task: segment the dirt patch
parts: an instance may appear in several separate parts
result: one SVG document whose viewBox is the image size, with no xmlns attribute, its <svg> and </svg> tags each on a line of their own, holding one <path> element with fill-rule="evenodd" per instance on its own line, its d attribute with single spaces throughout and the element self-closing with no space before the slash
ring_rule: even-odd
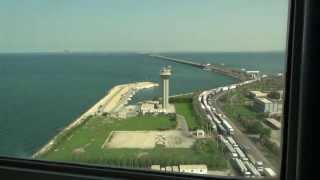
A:
<svg viewBox="0 0 320 180">
<path fill-rule="evenodd" d="M 113 135 L 106 139 L 106 141 L 102 147 L 105 148 L 136 148 L 149 149 L 153 148 L 157 145 L 162 145 L 168 148 L 190 148 L 196 140 L 186 136 L 181 131 L 173 130 L 167 131 L 114 131 L 110 133 Z"/>
<path fill-rule="evenodd" d="M 150 153 L 146 152 L 142 152 L 140 153 L 136 156 L 138 159 L 144 157 L 142 156 L 146 156 Z"/>
<path fill-rule="evenodd" d="M 85 153 L 85 149 L 83 148 L 76 148 L 78 149 L 74 149 L 72 153 L 74 155 L 80 155 L 84 153 Z"/>
</svg>

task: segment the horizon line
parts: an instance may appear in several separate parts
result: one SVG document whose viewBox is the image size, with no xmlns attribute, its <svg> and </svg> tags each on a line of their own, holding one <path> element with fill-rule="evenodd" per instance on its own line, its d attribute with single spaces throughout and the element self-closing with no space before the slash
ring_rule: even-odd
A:
<svg viewBox="0 0 320 180">
<path fill-rule="evenodd" d="M 277 52 L 284 52 L 287 50 L 271 50 L 251 51 L 73 51 L 70 50 L 66 51 L 22 51 L 0 52 L 0 54 L 41 54 L 39 53 L 46 54 L 65 54 L 84 53 L 124 53 L 143 54 L 148 54 L 167 53 L 258 53 Z"/>
</svg>

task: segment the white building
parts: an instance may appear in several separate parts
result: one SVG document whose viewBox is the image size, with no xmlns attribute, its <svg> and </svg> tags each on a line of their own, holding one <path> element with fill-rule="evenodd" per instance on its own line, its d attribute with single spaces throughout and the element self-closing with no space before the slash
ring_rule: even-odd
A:
<svg viewBox="0 0 320 180">
<path fill-rule="evenodd" d="M 182 173 L 187 173 L 202 174 L 207 174 L 208 172 L 207 166 L 204 164 L 184 164 L 186 165 L 181 165 L 179 166 L 181 174 Z"/>
<path fill-rule="evenodd" d="M 283 108 L 283 106 L 282 101 L 272 101 L 266 98 L 255 98 L 254 104 L 253 105 L 254 109 L 258 112 L 267 113 L 281 113 Z"/>
<path fill-rule="evenodd" d="M 196 137 L 200 137 L 201 138 L 205 137 L 205 131 L 201 129 L 197 129 L 196 132 Z"/>
<path fill-rule="evenodd" d="M 173 166 L 168 166 L 162 167 L 159 165 L 152 165 L 150 169 L 153 170 L 169 172 L 176 172 L 185 173 L 202 174 L 207 174 L 208 172 L 207 166 L 204 164 L 183 164 L 185 165 Z"/>
<path fill-rule="evenodd" d="M 263 97 L 267 97 L 268 94 L 260 91 L 249 91 L 249 95 L 252 97 L 257 98 Z"/>
<path fill-rule="evenodd" d="M 169 79 L 171 75 L 171 68 L 169 67 L 164 67 L 160 72 L 160 76 L 162 80 L 162 89 L 163 87 L 162 91 L 163 95 L 162 100 L 163 109 L 166 111 L 167 111 L 169 107 L 168 108 L 169 104 Z"/>
<path fill-rule="evenodd" d="M 152 170 L 160 171 L 161 169 L 160 170 L 160 165 L 152 165 L 151 167 L 151 171 Z"/>
<path fill-rule="evenodd" d="M 259 71 L 246 71 L 246 72 L 251 78 L 259 80 L 261 79 L 261 72 Z"/>
<path fill-rule="evenodd" d="M 140 107 L 139 109 L 141 114 L 144 115 L 149 113 L 151 114 L 155 114 L 164 113 L 164 111 L 162 107 L 160 107 L 160 105 L 158 101 L 144 101 L 146 102 L 142 102 L 140 103 Z"/>
</svg>

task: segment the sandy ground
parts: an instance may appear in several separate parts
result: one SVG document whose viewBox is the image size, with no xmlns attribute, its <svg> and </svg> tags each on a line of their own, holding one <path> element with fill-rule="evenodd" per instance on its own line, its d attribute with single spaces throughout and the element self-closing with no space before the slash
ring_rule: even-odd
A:
<svg viewBox="0 0 320 180">
<path fill-rule="evenodd" d="M 102 147 L 105 148 L 136 148 L 149 149 L 154 148 L 157 144 L 162 145 L 168 148 L 190 148 L 196 140 L 186 136 L 182 131 L 174 130 L 169 130 L 167 131 L 113 131 L 111 135 L 106 139 L 106 141 Z"/>
<path fill-rule="evenodd" d="M 131 96 L 130 92 L 153 87 L 160 86 L 156 83 L 150 82 L 136 82 L 138 83 L 134 83 L 119 85 L 114 87 L 110 90 L 108 92 L 106 96 L 104 97 L 93 106 L 87 111 L 75 120 L 56 136 L 52 139 L 49 142 L 33 155 L 33 157 L 36 157 L 48 151 L 55 143 L 58 137 L 65 133 L 66 131 L 70 131 L 71 130 L 75 127 L 83 123 L 87 118 L 89 116 L 97 114 L 100 114 L 104 112 L 113 112 L 111 111 L 119 106 L 123 106 L 128 100 L 127 98 Z"/>
<path fill-rule="evenodd" d="M 138 83 L 134 83 L 116 86 L 109 91 L 108 95 L 99 102 L 99 105 L 97 110 L 103 112 L 101 113 L 106 112 L 110 113 L 119 106 L 123 106 L 124 105 L 128 102 L 128 98 L 132 95 L 133 95 L 136 90 L 140 90 L 146 88 L 151 88 L 157 86 L 158 86 L 158 84 L 150 82 L 140 82 Z"/>
</svg>

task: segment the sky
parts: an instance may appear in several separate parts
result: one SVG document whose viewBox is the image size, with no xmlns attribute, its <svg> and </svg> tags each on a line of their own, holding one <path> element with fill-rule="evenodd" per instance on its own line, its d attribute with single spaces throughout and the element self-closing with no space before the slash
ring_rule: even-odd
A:
<svg viewBox="0 0 320 180">
<path fill-rule="evenodd" d="M 150 52 L 176 52 L 195 52 L 264 51 L 284 51 L 286 43 L 288 0 L 0 0 L 0 52 L 53 52 L 66 50 L 84 52 Z"/>
</svg>

